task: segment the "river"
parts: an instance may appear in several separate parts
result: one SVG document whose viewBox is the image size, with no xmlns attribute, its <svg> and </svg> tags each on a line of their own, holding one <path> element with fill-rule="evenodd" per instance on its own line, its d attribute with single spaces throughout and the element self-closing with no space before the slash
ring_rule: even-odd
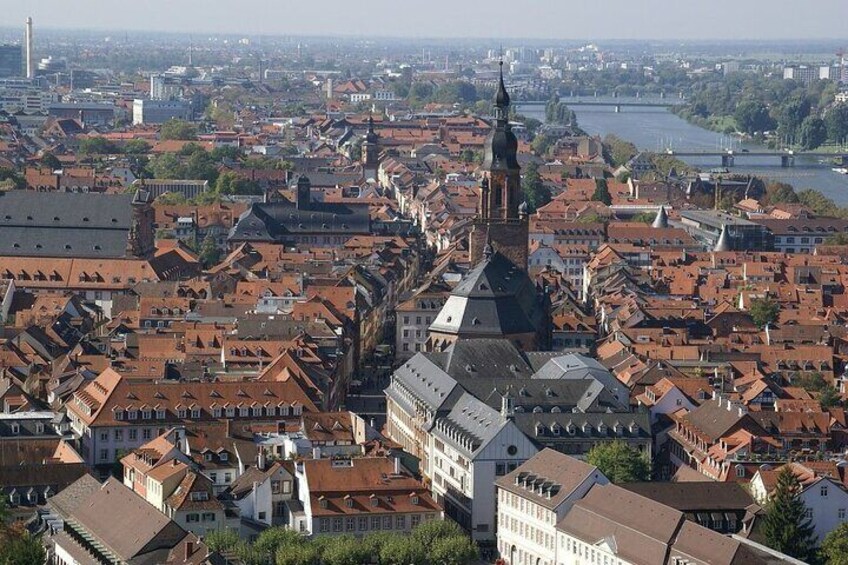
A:
<svg viewBox="0 0 848 565">
<path fill-rule="evenodd" d="M 664 108 L 622 107 L 620 113 L 616 113 L 613 107 L 573 105 L 569 107 L 576 113 L 579 126 L 592 135 L 614 134 L 635 144 L 640 150 L 663 151 L 668 147 L 678 151 L 725 151 L 732 146 L 738 156 L 744 148 L 754 152 L 765 150 L 763 146 L 753 143 L 740 144 L 737 139 L 693 125 Z M 753 157 L 737 156 L 732 172 L 755 175 L 792 184 L 796 190 L 811 188 L 818 190 L 841 206 L 848 206 L 848 175 L 842 175 L 832 171 L 833 164 L 819 162 L 817 158 L 797 157 L 794 167 L 782 168 L 778 157 Z M 717 157 L 686 157 L 681 160 L 704 170 L 721 166 L 721 159 Z M 531 105 L 523 106 L 518 102 L 516 109 L 517 113 L 544 121 L 545 117 L 544 106 Z M 619 103 L 637 100 L 620 98 Z M 564 103 L 568 104 L 568 98 L 563 98 Z"/>
</svg>

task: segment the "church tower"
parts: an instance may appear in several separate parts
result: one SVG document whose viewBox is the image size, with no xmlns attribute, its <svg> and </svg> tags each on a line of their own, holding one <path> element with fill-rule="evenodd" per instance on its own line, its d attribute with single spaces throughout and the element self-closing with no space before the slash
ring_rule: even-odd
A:
<svg viewBox="0 0 848 565">
<path fill-rule="evenodd" d="M 376 178 L 377 171 L 379 164 L 379 137 L 374 130 L 374 124 L 373 117 L 369 115 L 368 124 L 368 128 L 361 147 L 361 158 L 364 170 L 366 174 L 366 178 Z"/>
<path fill-rule="evenodd" d="M 501 62 L 498 87 L 493 108 L 494 120 L 493 127 L 484 144 L 484 160 L 481 166 L 482 171 L 478 215 L 470 236 L 470 249 L 471 263 L 475 264 L 482 260 L 485 246 L 489 242 L 495 250 L 509 259 L 516 266 L 526 272 L 528 256 L 528 221 L 526 204 L 522 202 L 520 167 L 517 160 L 518 141 L 509 124 L 510 97 L 506 90 L 503 77 L 503 62 Z"/>
</svg>

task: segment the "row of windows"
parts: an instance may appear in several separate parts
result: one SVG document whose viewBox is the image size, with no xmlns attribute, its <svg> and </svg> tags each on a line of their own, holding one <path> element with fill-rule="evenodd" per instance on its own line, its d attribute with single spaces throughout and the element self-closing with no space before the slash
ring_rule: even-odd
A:
<svg viewBox="0 0 848 565">
<path fill-rule="evenodd" d="M 403 322 L 406 326 L 410 324 L 411 316 L 403 316 Z M 422 316 L 415 316 L 415 325 L 422 325 Z M 428 325 L 431 323 L 431 316 L 424 317 L 426 325 Z"/>
<path fill-rule="evenodd" d="M 187 523 L 205 522 L 209 521 L 212 522 L 216 521 L 215 513 L 208 512 L 210 513 L 191 513 L 187 514 L 186 519 Z"/>
<path fill-rule="evenodd" d="M 382 516 L 334 518 L 321 518 L 319 521 L 319 532 L 326 533 L 331 531 L 336 533 L 343 532 L 367 531 L 390 530 L 406 530 L 407 526 L 407 515 L 399 515 L 397 516 Z M 409 521 L 410 527 L 415 528 L 421 521 L 421 514 L 412 514 Z M 434 516 L 431 514 L 424 514 L 424 521 L 432 520 Z"/>
<path fill-rule="evenodd" d="M 241 406 L 237 408 L 233 406 L 225 407 L 215 407 L 211 409 L 212 416 L 216 418 L 227 417 L 235 417 L 238 410 L 238 416 L 244 417 L 253 416 L 289 416 L 291 410 L 291 415 L 297 416 L 302 414 L 302 406 L 298 405 L 289 406 L 283 405 L 281 406 Z M 167 411 L 163 409 L 151 410 L 131 410 L 115 409 L 114 416 L 116 420 L 137 420 L 140 414 L 142 421 L 155 417 L 155 419 L 166 419 Z M 183 408 L 176 410 L 177 418 L 184 419 L 190 417 L 194 419 L 202 418 L 203 410 L 198 407 L 189 409 Z"/>
<path fill-rule="evenodd" d="M 138 438 L 138 428 L 127 428 L 126 430 L 129 441 L 136 441 Z M 153 429 L 151 428 L 141 428 L 142 434 L 142 439 L 147 440 L 152 439 Z M 124 429 L 116 429 L 114 432 L 114 437 L 115 441 L 124 441 Z M 101 442 L 107 442 L 109 439 L 109 430 L 101 430 L 99 434 L 99 438 Z"/>
</svg>

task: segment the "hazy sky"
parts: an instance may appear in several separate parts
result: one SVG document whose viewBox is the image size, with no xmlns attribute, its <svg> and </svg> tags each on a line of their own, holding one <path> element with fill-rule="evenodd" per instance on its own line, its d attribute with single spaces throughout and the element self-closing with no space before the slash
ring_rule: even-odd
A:
<svg viewBox="0 0 848 565">
<path fill-rule="evenodd" d="M 415 0 L 279 0 L 273 1 L 203 0 L 0 0 L 1 25 L 11 25 L 31 14 L 37 27 L 124 30 L 148 30 L 285 35 L 340 35 L 410 37 L 507 37 L 565 39 L 783 39 L 848 38 L 848 0 Z"/>
</svg>

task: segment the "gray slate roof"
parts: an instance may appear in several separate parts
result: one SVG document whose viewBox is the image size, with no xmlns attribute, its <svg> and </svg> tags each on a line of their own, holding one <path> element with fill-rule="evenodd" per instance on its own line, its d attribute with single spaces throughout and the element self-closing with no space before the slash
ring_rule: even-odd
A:
<svg viewBox="0 0 848 565">
<path fill-rule="evenodd" d="M 518 269 L 504 256 L 496 252 L 471 269 L 452 293 L 431 326 L 430 331 L 469 336 L 494 337 L 537 332 L 544 318 L 544 313 L 534 285 L 527 273 Z"/>
<path fill-rule="evenodd" d="M 132 216 L 132 194 L 111 195 L 88 193 L 45 193 L 29 191 L 0 191 L 0 255 L 38 257 L 73 257 L 118 258 L 125 256 Z"/>
</svg>

